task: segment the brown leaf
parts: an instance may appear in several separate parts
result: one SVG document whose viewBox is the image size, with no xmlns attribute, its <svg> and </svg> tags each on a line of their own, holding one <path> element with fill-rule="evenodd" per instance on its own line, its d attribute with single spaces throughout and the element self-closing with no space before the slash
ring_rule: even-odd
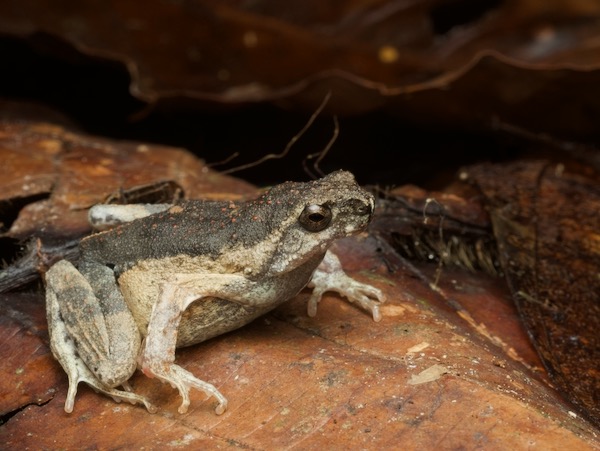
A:
<svg viewBox="0 0 600 451">
<path fill-rule="evenodd" d="M 265 0 L 249 3 L 197 0 L 183 3 L 147 2 L 142 9 L 135 0 L 97 3 L 69 1 L 57 3 L 44 0 L 28 0 L 0 4 L 0 31 L 21 36 L 30 36 L 37 32 L 49 33 L 86 55 L 124 62 L 132 78 L 132 90 L 140 98 L 152 104 L 161 98 L 190 97 L 214 104 L 272 101 L 303 106 L 313 111 L 329 90 L 335 92 L 329 107 L 338 114 L 363 112 L 388 104 L 390 95 L 403 106 L 408 93 L 430 91 L 441 99 L 435 103 L 445 109 L 447 95 L 438 89 L 452 85 L 472 69 L 491 57 L 501 63 L 489 80 L 504 85 L 501 91 L 486 89 L 486 97 L 507 106 L 526 97 L 527 89 L 511 72 L 523 69 L 540 77 L 557 92 L 552 76 L 557 73 L 560 80 L 575 68 L 595 75 L 598 68 L 598 28 L 600 9 L 594 0 L 540 2 L 536 0 L 514 0 L 481 4 L 474 2 L 436 1 L 398 2 L 377 0 L 337 2 L 317 7 L 311 2 L 291 1 L 282 6 L 278 1 Z M 460 90 L 450 94 L 460 110 L 466 110 L 476 97 Z M 424 109 L 423 103 L 408 99 L 413 108 Z"/>
<path fill-rule="evenodd" d="M 0 352 L 4 377 L 1 441 L 6 447 L 95 448 L 187 446 L 284 447 L 321 448 L 333 442 L 349 448 L 386 447 L 458 447 L 468 443 L 523 448 L 533 441 L 547 447 L 559 444 L 565 448 L 590 449 L 600 446 L 590 425 L 576 415 L 546 384 L 502 285 L 496 278 L 444 270 L 435 286 L 435 267 L 400 264 L 392 275 L 380 259 L 370 238 L 345 240 L 335 248 L 351 275 L 382 288 L 389 299 L 382 309 L 384 319 L 379 323 L 335 296 L 327 296 L 320 304 L 317 319 L 306 316 L 307 292 L 246 327 L 203 344 L 177 351 L 177 361 L 196 375 L 216 385 L 230 400 L 228 412 L 216 417 L 213 402 L 200 393 L 193 393 L 190 413 L 184 416 L 176 413 L 180 401 L 174 389 L 138 374 L 132 379 L 134 389 L 149 396 L 160 410 L 153 416 L 142 408 L 116 403 L 81 384 L 73 415 L 63 411 L 67 378 L 48 351 L 42 294 L 33 297 L 10 294 L 3 297 L 0 318 L 1 335 L 5 337 Z M 19 142 L 34 143 L 27 149 L 36 150 L 36 143 L 52 138 L 74 150 L 56 160 L 57 179 L 46 203 L 60 202 L 67 212 L 68 201 L 80 207 L 80 216 L 94 199 L 116 192 L 112 187 L 143 186 L 154 180 L 174 179 L 187 191 L 202 194 L 197 185 L 207 187 L 215 197 L 238 196 L 254 188 L 206 171 L 197 161 L 174 149 L 151 146 L 139 156 L 139 143 L 118 143 L 52 128 L 48 134 L 31 125 L 21 128 L 21 138 L 6 139 L 5 148 L 18 153 Z M 431 367 L 438 368 L 437 377 L 416 385 L 408 382 Z M 455 216 L 480 217 L 457 201 Z M 196 180 L 186 178 L 193 166 L 203 169 Z M 90 167 L 81 160 L 89 155 Z M 86 175 L 84 184 L 77 168 Z"/>
<path fill-rule="evenodd" d="M 2 357 L 3 364 L 2 375 L 0 379 L 0 412 L 5 413 L 18 410 L 24 406 L 32 404 L 42 405 L 52 399 L 56 394 L 55 386 L 61 382 L 62 377 L 57 371 L 60 367 L 52 359 L 48 346 L 47 327 L 44 308 L 40 301 L 39 295 L 23 294 L 0 295 L 0 301 L 3 313 L 0 317 L 0 342 L 3 348 Z"/>
<path fill-rule="evenodd" d="M 42 229 L 47 237 L 55 234 L 59 236 L 72 235 L 80 230 L 87 231 L 87 208 L 120 191 L 166 181 L 174 181 L 182 188 L 188 198 L 202 197 L 209 198 L 214 191 L 215 181 L 222 177 L 210 171 L 199 159 L 182 149 L 125 141 L 114 141 L 103 138 L 77 134 L 58 126 L 47 124 L 0 122 L 0 157 L 4 163 L 0 168 L 0 176 L 3 188 L 2 195 L 7 203 L 32 194 L 43 194 L 49 198 L 49 202 L 27 205 L 8 232 L 9 236 L 19 238 L 35 235 Z M 249 184 L 229 178 L 230 196 L 253 191 Z"/>
<path fill-rule="evenodd" d="M 375 324 L 369 316 L 331 295 L 321 302 L 317 318 L 306 317 L 307 292 L 243 329 L 178 352 L 177 361 L 197 375 L 213 383 L 230 399 L 229 409 L 221 416 L 215 416 L 213 399 L 206 401 L 203 393 L 193 393 L 190 412 L 184 416 L 176 413 L 180 401 L 175 390 L 138 374 L 133 378 L 133 389 L 150 396 L 160 410 L 153 416 L 142 408 L 114 402 L 81 385 L 73 414 L 62 411 L 67 387 L 66 377 L 44 348 L 51 379 L 44 379 L 47 390 L 56 389 L 56 396 L 41 407 L 29 406 L 9 419 L 0 430 L 0 440 L 9 447 L 81 448 L 156 447 L 179 444 L 195 447 L 318 448 L 332 443 L 345 448 L 389 448 L 401 443 L 407 448 L 456 447 L 468 444 L 521 449 L 534 441 L 540 446 L 591 449 L 599 445 L 587 423 L 569 414 L 569 409 L 537 376 L 490 341 L 447 307 L 448 297 L 465 304 L 469 298 L 480 302 L 484 292 L 487 310 L 496 312 L 497 302 L 508 306 L 506 294 L 494 279 L 448 273 L 441 284 L 443 296 L 404 270 L 390 276 L 379 261 L 370 240 L 347 239 L 335 248 L 352 275 L 384 289 L 390 301 L 384 305 L 382 322 Z M 411 378 L 436 365 L 448 369 L 436 379 L 413 386 Z M 519 323 L 514 313 L 497 322 L 496 327 Z M 22 354 L 21 361 L 1 368 L 9 374 L 30 358 Z M 40 316 L 23 315 L 43 328 Z M 19 310 L 19 300 L 8 297 L 9 306 Z M 0 348 L 0 357 L 12 352 L 7 345 Z M 8 343 L 18 348 L 22 333 Z M 492 336 L 494 324 L 488 323 Z M 40 311 L 44 301 L 38 300 Z"/>
<path fill-rule="evenodd" d="M 217 174 L 206 167 L 202 161 L 183 149 L 125 141 L 116 141 L 72 132 L 60 126 L 42 123 L 0 121 L 0 187 L 0 224 L 4 225 L 0 238 L 4 242 L 1 259 L 14 265 L 0 271 L 0 292 L 16 288 L 37 278 L 37 270 L 73 249 L 73 244 L 91 231 L 87 218 L 87 211 L 92 205 L 122 196 L 127 197 L 127 190 L 137 189 L 137 196 L 144 195 L 140 191 L 174 182 L 182 188 L 188 198 L 231 198 L 255 192 L 255 188 L 240 180 Z M 27 241 L 29 245 L 25 252 L 10 243 Z M 35 242 L 31 238 L 40 238 L 41 243 Z M 23 260 L 15 261 L 22 253 Z"/>
<path fill-rule="evenodd" d="M 584 173 L 565 170 L 564 166 L 542 162 L 517 162 L 503 165 L 485 165 L 468 168 L 465 174 L 480 187 L 488 204 L 500 252 L 500 258 L 515 300 L 532 339 L 553 380 L 561 391 L 593 419 L 600 423 L 600 310 L 598 269 L 600 265 L 599 235 L 600 225 L 600 194 L 598 190 L 598 176 L 587 167 Z"/>
</svg>

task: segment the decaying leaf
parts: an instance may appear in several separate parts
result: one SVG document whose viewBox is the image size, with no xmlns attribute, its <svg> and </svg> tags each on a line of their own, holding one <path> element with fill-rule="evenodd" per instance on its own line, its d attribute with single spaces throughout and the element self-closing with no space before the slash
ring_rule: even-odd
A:
<svg viewBox="0 0 600 451">
<path fill-rule="evenodd" d="M 575 414 L 537 374 L 480 334 L 448 307 L 449 301 L 463 305 L 483 303 L 491 316 L 485 320 L 492 335 L 519 324 L 501 280 L 448 270 L 436 291 L 403 268 L 390 275 L 380 260 L 370 239 L 345 240 L 335 247 L 349 273 L 383 288 L 389 300 L 382 308 L 383 320 L 378 324 L 362 312 L 331 295 L 323 299 L 316 318 L 306 316 L 307 292 L 241 330 L 177 352 L 178 363 L 216 386 L 229 397 L 229 409 L 221 416 L 215 415 L 212 401 L 199 392 L 192 393 L 192 407 L 186 416 L 177 414 L 177 392 L 156 380 L 137 375 L 132 380 L 134 390 L 149 395 L 160 410 L 152 416 L 142 407 L 116 403 L 81 385 L 74 413 L 66 414 L 63 409 L 67 386 L 66 376 L 50 354 L 44 333 L 32 334 L 28 331 L 45 331 L 42 296 L 25 302 L 19 297 L 3 297 L 3 304 L 13 312 L 7 320 L 13 337 L 0 350 L 4 372 L 11 375 L 3 410 L 6 422 L 0 429 L 0 441 L 10 447 L 74 448 L 157 447 L 184 443 L 191 447 L 322 448 L 334 443 L 349 448 L 395 448 L 399 442 L 407 448 L 431 448 L 442 443 L 448 448 L 477 444 L 499 448 L 524 448 L 533 441 L 541 447 L 563 446 L 567 449 L 591 450 L 600 445 L 592 427 Z M 449 370 L 426 383 L 410 385 L 411 377 L 438 365 Z M 526 342 L 521 328 L 519 335 L 505 337 L 508 348 Z M 507 307 L 506 313 L 499 322 L 498 315 Z"/>
<path fill-rule="evenodd" d="M 0 178 L 3 187 L 0 191 L 0 237 L 2 244 L 2 257 L 6 267 L 0 271 L 0 292 L 6 292 L 38 278 L 38 271 L 58 258 L 74 251 L 77 241 L 91 231 L 87 217 L 87 210 L 96 203 L 109 202 L 143 201 L 162 202 L 166 197 L 176 197 L 179 189 L 189 197 L 218 198 L 224 196 L 229 198 L 255 192 L 252 186 L 239 180 L 217 174 L 206 167 L 203 162 L 183 149 L 124 141 L 113 141 L 83 134 L 78 134 L 57 125 L 19 121 L 0 121 Z M 214 190 L 219 185 L 220 193 Z"/>
<path fill-rule="evenodd" d="M 563 165 L 527 161 L 502 165 L 484 165 L 471 167 L 461 174 L 481 190 L 479 195 L 460 183 L 448 192 L 428 192 L 412 187 L 404 187 L 385 193 L 370 229 L 385 245 L 391 245 L 393 251 L 411 261 L 431 261 L 439 265 L 434 284 L 447 268 L 482 269 L 491 274 L 505 274 L 525 325 L 550 375 L 560 391 L 597 422 L 600 391 L 600 340 L 597 331 L 600 327 L 600 304 L 597 272 L 600 265 L 600 255 L 596 245 L 600 218 L 597 213 L 600 206 L 598 176 L 591 168 L 577 166 L 578 171 L 565 171 Z M 482 334 L 497 342 L 506 332 L 494 337 L 487 330 L 479 328 L 471 316 L 477 309 L 454 305 L 459 315 L 469 322 Z M 408 266 L 408 261 L 399 261 L 394 267 Z M 485 203 L 491 216 L 481 209 Z"/>
<path fill-rule="evenodd" d="M 479 197 L 469 190 L 469 186 L 457 184 L 453 187 L 459 191 L 453 192 L 450 188 L 443 192 L 430 192 L 411 185 L 406 185 L 390 191 L 376 190 L 379 196 L 377 212 L 370 226 L 370 231 L 395 249 L 401 257 L 413 261 L 435 262 L 447 267 L 456 267 L 471 271 L 481 270 L 492 275 L 497 275 L 501 270 L 496 251 L 496 243 L 492 234 L 491 223 Z"/>
<path fill-rule="evenodd" d="M 250 326 L 178 353 L 179 363 L 217 386 L 230 398 L 230 409 L 219 417 L 201 393 L 193 393 L 193 410 L 185 416 L 174 415 L 179 401 L 171 388 L 144 377 L 133 377 L 134 390 L 150 395 L 161 411 L 152 416 L 142 408 L 115 403 L 81 386 L 75 411 L 69 416 L 63 409 L 68 380 L 48 349 L 43 296 L 40 292 L 3 295 L 0 317 L 0 334 L 5 337 L 1 351 L 4 396 L 0 398 L 3 422 L 0 439 L 7 447 L 153 447 L 177 444 L 196 446 L 233 446 L 322 447 L 333 440 L 351 447 L 389 447 L 397 445 L 432 447 L 442 441 L 452 448 L 468 442 L 523 447 L 532 439 L 541 444 L 563 443 L 566 448 L 591 449 L 597 441 L 589 424 L 570 413 L 570 408 L 545 383 L 506 294 L 501 279 L 447 269 L 436 279 L 432 265 L 391 262 L 397 271 L 389 272 L 376 250 L 378 243 L 367 237 L 342 241 L 335 247 L 349 273 L 384 289 L 389 300 L 382 309 L 384 319 L 378 324 L 362 312 L 330 295 L 320 303 L 317 318 L 306 316 L 306 292 Z M 50 140 L 60 147 L 66 142 L 70 151 L 53 153 L 54 180 L 40 209 L 56 201 L 64 215 L 82 215 L 88 205 L 115 192 L 126 199 L 132 192 L 115 190 L 111 186 L 155 186 L 142 173 L 139 158 L 157 158 L 149 167 L 164 179 L 173 179 L 189 194 L 202 185 L 216 197 L 240 195 L 252 186 L 203 171 L 195 176 L 210 178 L 192 181 L 186 177 L 163 177 L 164 166 L 174 175 L 181 173 L 171 156 L 182 158 L 189 170 L 194 161 L 174 149 L 147 149 L 139 154 L 138 145 L 74 134 L 55 127 L 23 125 L 18 135 L 5 134 L 4 148 L 8 155 Z M 485 215 L 456 199 L 450 217 L 471 220 L 486 228 Z M 411 377 L 430 368 L 439 369 L 426 383 L 410 385 Z M 430 210 L 433 230 L 439 231 L 438 212 Z M 54 230 L 52 221 L 29 225 Z M 421 205 L 414 195 L 411 208 L 415 215 Z M 112 150 L 122 157 L 116 165 Z M 90 166 L 81 167 L 86 155 Z M 27 211 L 20 210 L 16 224 Z M 65 235 L 79 229 L 64 229 Z M 473 305 L 485 306 L 477 312 Z"/>
<path fill-rule="evenodd" d="M 494 116 L 508 122 L 562 133 L 595 134 L 594 119 L 585 112 L 600 103 L 593 87 L 599 75 L 598 47 L 600 8 L 594 0 L 540 2 L 536 0 L 461 2 L 451 0 L 399 2 L 377 0 L 338 2 L 316 7 L 313 2 L 264 0 L 247 3 L 198 0 L 181 3 L 150 1 L 142 9 L 135 0 L 95 3 L 68 1 L 27 0 L 0 4 L 0 32 L 28 40 L 37 53 L 63 60 L 104 60 L 123 63 L 131 77 L 131 92 L 148 105 L 169 99 L 193 98 L 212 106 L 266 101 L 313 111 L 328 91 L 333 93 L 330 110 L 339 114 L 356 113 L 387 107 L 402 117 L 420 121 L 438 120 L 489 127 Z M 545 118 L 538 121 L 536 112 L 554 108 L 557 114 Z M 568 93 L 569 103 L 559 93 Z"/>
<path fill-rule="evenodd" d="M 553 381 L 563 393 L 598 423 L 600 419 L 600 280 L 598 273 L 600 266 L 600 185 L 598 175 L 589 168 L 577 171 L 569 171 L 562 165 L 539 162 L 519 162 L 502 165 L 481 165 L 466 169 L 464 176 L 475 183 L 483 192 L 490 214 L 499 248 L 499 256 L 515 301 L 531 337 Z"/>
</svg>

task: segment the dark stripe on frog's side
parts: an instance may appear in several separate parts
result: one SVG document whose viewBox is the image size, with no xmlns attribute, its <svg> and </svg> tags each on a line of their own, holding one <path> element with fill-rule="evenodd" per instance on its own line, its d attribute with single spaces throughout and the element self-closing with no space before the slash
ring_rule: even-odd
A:
<svg viewBox="0 0 600 451">
<path fill-rule="evenodd" d="M 344 205 L 354 198 L 365 201 L 371 196 L 358 186 L 350 173 L 339 171 L 318 180 L 306 183 L 288 182 L 275 186 L 253 201 L 235 203 L 229 202 L 192 200 L 183 202 L 167 211 L 136 220 L 112 230 L 87 237 L 81 241 L 82 259 L 125 268 L 145 259 L 158 259 L 180 255 L 204 257 L 215 260 L 221 257 L 228 250 L 242 247 L 251 249 L 282 230 L 287 219 L 296 226 L 295 222 L 305 206 L 312 203 L 328 203 L 338 206 Z M 257 259 L 268 259 L 273 255 L 256 255 Z"/>
<path fill-rule="evenodd" d="M 280 225 L 289 214 L 289 208 L 281 204 L 285 199 L 268 203 L 266 199 L 260 198 L 250 202 L 235 204 L 236 208 L 231 208 L 231 202 L 187 201 L 178 205 L 183 211 L 172 213 L 173 209 L 166 212 L 148 216 L 108 231 L 91 236 L 82 240 L 81 245 L 83 258 L 99 261 L 106 264 L 124 266 L 149 258 L 158 259 L 177 255 L 204 256 L 214 259 L 218 258 L 225 247 L 234 247 L 240 243 L 249 248 L 265 240 L 272 230 Z"/>
</svg>

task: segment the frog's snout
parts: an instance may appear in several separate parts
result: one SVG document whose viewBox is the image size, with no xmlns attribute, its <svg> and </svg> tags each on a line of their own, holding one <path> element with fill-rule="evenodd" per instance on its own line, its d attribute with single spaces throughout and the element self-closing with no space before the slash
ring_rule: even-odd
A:
<svg viewBox="0 0 600 451">
<path fill-rule="evenodd" d="M 371 220 L 375 209 L 375 203 L 374 198 L 372 195 L 368 195 L 363 199 L 361 208 L 360 206 L 359 209 L 359 214 L 363 215 L 368 217 L 367 222 L 368 224 Z"/>
<path fill-rule="evenodd" d="M 357 225 L 360 224 L 359 228 L 365 227 L 371 220 L 373 215 L 374 209 L 374 198 L 370 196 L 366 196 L 362 198 L 356 198 L 352 199 L 349 203 L 350 205 L 351 215 L 355 218 L 354 221 L 357 221 Z"/>
<path fill-rule="evenodd" d="M 374 198 L 373 196 L 369 196 L 368 199 L 368 213 L 369 219 L 368 217 L 368 222 L 370 222 L 373 216 L 374 211 L 375 207 Z"/>
<path fill-rule="evenodd" d="M 370 200 L 366 202 L 358 201 L 356 209 L 356 213 L 359 215 L 368 215 L 368 216 L 372 215 L 373 211 L 373 204 L 371 199 L 368 199 Z"/>
</svg>

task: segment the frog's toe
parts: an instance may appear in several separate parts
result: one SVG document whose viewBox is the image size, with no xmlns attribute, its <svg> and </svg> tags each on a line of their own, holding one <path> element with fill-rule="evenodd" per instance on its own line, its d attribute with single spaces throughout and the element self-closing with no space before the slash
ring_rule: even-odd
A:
<svg viewBox="0 0 600 451">
<path fill-rule="evenodd" d="M 215 410 L 217 414 L 221 414 L 226 410 L 227 404 L 227 399 L 220 393 L 218 389 L 211 384 L 197 378 L 192 374 L 179 366 L 174 364 L 166 365 L 162 363 L 158 365 L 144 365 L 142 370 L 146 375 L 157 378 L 163 382 L 169 384 L 178 390 L 183 401 L 177 411 L 182 414 L 186 413 L 190 404 L 189 390 L 192 388 L 202 391 L 207 395 L 216 398 L 219 403 Z"/>
<path fill-rule="evenodd" d="M 218 415 L 220 415 L 224 413 L 227 407 L 227 401 L 225 398 L 224 402 L 219 403 L 215 409 L 215 413 Z"/>
<path fill-rule="evenodd" d="M 121 403 L 123 400 L 133 405 L 143 404 L 147 411 L 152 414 L 158 411 L 157 407 L 148 401 L 146 397 L 134 394 L 135 393 L 125 392 L 118 390 L 112 389 L 104 393 L 112 398 L 114 402 Z"/>
<path fill-rule="evenodd" d="M 370 312 L 374 321 L 377 322 L 381 321 L 382 317 L 380 310 L 379 304 L 373 300 L 371 299 L 367 299 L 366 303 L 364 306 L 361 302 L 361 306 L 366 310 Z"/>
<path fill-rule="evenodd" d="M 360 290 L 354 290 L 350 293 L 345 294 L 349 301 L 359 306 L 364 310 L 371 313 L 373 320 L 377 322 L 381 320 L 381 315 L 379 307 L 380 300 L 378 299 L 376 300 L 366 295 Z"/>
<path fill-rule="evenodd" d="M 66 413 L 72 413 L 77 392 L 77 383 L 71 383 L 70 381 L 67 396 L 65 402 L 64 409 Z"/>
<path fill-rule="evenodd" d="M 156 407 L 152 405 L 146 397 L 137 394 L 131 391 L 131 389 L 128 384 L 123 391 L 115 388 L 107 387 L 94 378 L 80 378 L 81 381 L 86 383 L 96 391 L 104 394 L 110 397 L 117 402 L 126 401 L 134 405 L 139 404 L 143 404 L 150 413 L 153 413 L 157 411 Z"/>
<path fill-rule="evenodd" d="M 384 303 L 386 300 L 385 296 L 381 290 L 377 288 L 367 284 L 360 284 L 359 290 L 365 295 L 375 301 L 379 303 Z"/>
<path fill-rule="evenodd" d="M 354 299 L 350 299 L 361 306 L 365 310 L 371 312 L 374 322 L 379 322 L 382 318 L 380 311 L 380 304 L 384 303 L 386 299 L 382 291 L 370 285 L 363 284 L 359 284 L 353 294 Z"/>
<path fill-rule="evenodd" d="M 190 403 L 189 394 L 189 389 L 192 388 L 202 391 L 207 395 L 216 398 L 219 403 L 215 410 L 216 413 L 220 415 L 226 410 L 227 404 L 227 399 L 211 384 L 197 378 L 187 371 L 176 365 L 172 365 L 172 372 L 176 375 L 178 388 L 183 399 L 182 403 L 178 409 L 180 413 L 186 413 Z"/>
<path fill-rule="evenodd" d="M 309 317 L 314 317 L 317 315 L 318 305 L 322 297 L 324 290 L 316 289 L 318 288 L 313 288 L 312 294 L 308 301 L 307 306 L 307 313 Z"/>
</svg>

